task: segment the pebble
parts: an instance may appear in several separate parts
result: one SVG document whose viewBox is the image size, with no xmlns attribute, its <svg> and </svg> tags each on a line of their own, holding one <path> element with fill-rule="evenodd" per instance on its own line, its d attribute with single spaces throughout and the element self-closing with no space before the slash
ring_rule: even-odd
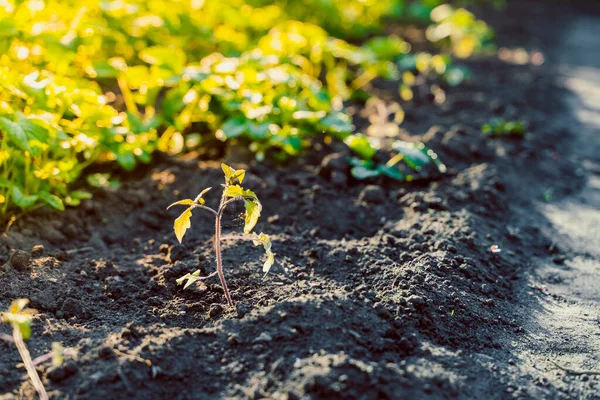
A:
<svg viewBox="0 0 600 400">
<path fill-rule="evenodd" d="M 273 340 L 271 335 L 265 332 L 263 332 L 252 342 L 257 343 L 261 343 L 270 342 Z"/>
<path fill-rule="evenodd" d="M 20 271 L 26 270 L 28 268 L 31 261 L 31 257 L 29 253 L 21 250 L 15 250 L 12 254 L 10 258 L 10 263 L 13 268 Z"/>
<path fill-rule="evenodd" d="M 385 202 L 385 192 L 380 186 L 376 185 L 367 185 L 361 192 L 359 196 L 359 201 L 369 203 L 375 203 L 377 204 Z"/>
</svg>

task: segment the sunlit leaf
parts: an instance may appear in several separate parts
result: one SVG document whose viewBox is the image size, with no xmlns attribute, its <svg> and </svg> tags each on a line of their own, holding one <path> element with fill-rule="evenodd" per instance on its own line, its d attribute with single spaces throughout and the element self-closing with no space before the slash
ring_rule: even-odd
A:
<svg viewBox="0 0 600 400">
<path fill-rule="evenodd" d="M 205 204 L 205 201 L 202 196 L 213 188 L 209 187 L 201 191 L 195 199 L 194 202 L 198 203 L 199 204 Z"/>
<path fill-rule="evenodd" d="M 0 117 L 0 130 L 3 131 L 6 135 L 16 146 L 25 151 L 31 151 L 27 134 L 20 125 L 4 117 Z"/>
<path fill-rule="evenodd" d="M 65 208 L 62 200 L 57 196 L 45 191 L 39 191 L 38 195 L 45 203 L 58 210 L 64 210 Z"/>
<path fill-rule="evenodd" d="M 185 282 L 184 289 L 183 287 L 184 291 L 186 289 L 195 282 L 200 280 L 199 276 L 201 272 L 200 270 L 197 270 L 191 274 L 189 273 L 177 279 L 176 282 L 179 286 Z"/>
<path fill-rule="evenodd" d="M 12 186 L 11 195 L 14 204 L 24 209 L 32 207 L 36 203 L 38 199 L 38 195 L 24 195 L 20 188 L 16 186 Z"/>
<path fill-rule="evenodd" d="M 188 229 L 191 227 L 191 223 L 190 219 L 192 215 L 191 208 L 187 208 L 174 222 L 174 229 L 177 239 L 181 244 L 183 237 Z"/>
<path fill-rule="evenodd" d="M 274 254 L 270 251 L 268 251 L 267 254 L 267 258 L 263 266 L 263 271 L 265 275 L 270 271 L 270 269 L 274 263 Z"/>
<path fill-rule="evenodd" d="M 261 204 L 252 200 L 245 200 L 244 204 L 246 211 L 245 216 L 245 220 L 244 233 L 250 233 L 255 226 L 262 210 Z"/>
<path fill-rule="evenodd" d="M 246 131 L 249 127 L 247 119 L 244 117 L 237 117 L 228 119 L 222 126 L 221 129 L 223 132 L 225 138 L 230 139 L 235 138 L 239 136 Z"/>
<path fill-rule="evenodd" d="M 194 201 L 190 199 L 185 199 L 173 203 L 166 208 L 169 209 L 174 206 L 177 205 L 185 205 L 189 206 L 194 204 Z"/>
<path fill-rule="evenodd" d="M 373 146 L 367 137 L 363 135 L 359 134 L 349 135 L 345 140 L 345 143 L 360 157 L 367 160 L 371 159 L 377 152 L 377 149 L 373 147 Z"/>
</svg>

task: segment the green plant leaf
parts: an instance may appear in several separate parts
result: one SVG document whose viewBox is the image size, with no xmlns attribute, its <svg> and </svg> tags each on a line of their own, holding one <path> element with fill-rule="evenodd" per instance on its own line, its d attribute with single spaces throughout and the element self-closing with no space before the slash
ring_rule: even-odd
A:
<svg viewBox="0 0 600 400">
<path fill-rule="evenodd" d="M 31 152 L 31 148 L 29 144 L 28 136 L 22 127 L 18 124 L 4 117 L 0 117 L 0 128 L 15 145 L 22 150 Z"/>
<path fill-rule="evenodd" d="M 376 170 L 367 168 L 368 167 L 364 166 L 358 165 L 360 166 L 354 166 L 351 170 L 351 175 L 355 178 L 359 180 L 362 180 L 379 176 L 380 172 Z"/>
<path fill-rule="evenodd" d="M 29 140 L 34 139 L 44 144 L 48 144 L 49 137 L 49 133 L 47 129 L 35 123 L 35 118 L 27 117 L 21 113 L 16 113 L 15 117 L 17 121 L 16 122 L 23 130 L 26 134 Z"/>
<path fill-rule="evenodd" d="M 332 113 L 320 120 L 319 124 L 323 127 L 328 131 L 338 133 L 349 133 L 354 130 L 354 126 L 349 116 L 343 113 Z"/>
<path fill-rule="evenodd" d="M 222 162 L 221 167 L 224 173 L 227 185 L 234 185 L 236 182 L 241 184 L 242 183 L 244 178 L 245 178 L 245 170 L 236 170 L 223 163 Z"/>
<path fill-rule="evenodd" d="M 18 206 L 25 209 L 31 207 L 35 204 L 39 197 L 35 195 L 24 195 L 20 188 L 16 186 L 13 186 L 11 192 L 12 198 L 14 203 Z"/>
<path fill-rule="evenodd" d="M 194 204 L 194 201 L 190 199 L 185 199 L 173 203 L 167 207 L 167 210 L 176 205 L 185 205 L 189 206 Z"/>
<path fill-rule="evenodd" d="M 229 119 L 222 125 L 221 129 L 223 132 L 225 138 L 230 139 L 238 137 L 243 133 L 249 128 L 248 121 L 245 117 L 234 117 Z"/>
<path fill-rule="evenodd" d="M 92 198 L 92 194 L 86 191 L 81 191 L 77 190 L 75 191 L 71 191 L 69 194 L 71 198 L 81 200 L 91 199 Z"/>
<path fill-rule="evenodd" d="M 377 149 L 372 146 L 368 138 L 361 134 L 355 134 L 347 137 L 344 141 L 348 146 L 352 150 L 360 157 L 366 160 L 370 160 L 377 153 Z"/>
<path fill-rule="evenodd" d="M 244 233 L 250 233 L 255 226 L 262 210 L 261 204 L 251 200 L 245 200 L 244 204 L 246 209 L 245 220 Z"/>
<path fill-rule="evenodd" d="M 191 208 L 187 208 L 174 222 L 174 230 L 177 238 L 180 243 L 182 243 L 182 240 L 187 230 L 191 227 L 191 223 L 190 219 L 192 215 Z"/>
<path fill-rule="evenodd" d="M 242 196 L 244 192 L 244 190 L 241 186 L 237 185 L 230 185 L 225 188 L 224 192 L 224 196 L 231 197 L 235 197 Z"/>
<path fill-rule="evenodd" d="M 39 193 L 38 191 L 38 196 L 47 204 L 56 209 L 62 211 L 65 209 L 63 202 L 59 197 L 50 193 L 46 191 L 40 191 Z"/>
</svg>

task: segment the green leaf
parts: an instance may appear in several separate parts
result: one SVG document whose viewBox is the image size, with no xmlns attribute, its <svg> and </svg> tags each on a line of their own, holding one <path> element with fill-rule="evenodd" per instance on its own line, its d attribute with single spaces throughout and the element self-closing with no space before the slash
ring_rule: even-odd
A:
<svg viewBox="0 0 600 400">
<path fill-rule="evenodd" d="M 224 192 L 224 196 L 231 197 L 235 197 L 242 196 L 244 192 L 244 189 L 238 185 L 230 185 L 225 188 Z"/>
<path fill-rule="evenodd" d="M 16 146 L 25 151 L 31 152 L 31 148 L 29 144 L 28 137 L 26 133 L 20 125 L 4 117 L 0 117 L 0 128 L 6 135 Z"/>
<path fill-rule="evenodd" d="M 92 198 L 92 194 L 86 191 L 81 191 L 77 190 L 69 193 L 70 197 L 74 199 L 83 200 L 90 199 Z"/>
<path fill-rule="evenodd" d="M 192 215 L 191 208 L 187 208 L 174 222 L 174 229 L 177 239 L 181 244 L 183 237 L 188 229 L 191 227 L 190 219 Z"/>
<path fill-rule="evenodd" d="M 377 171 L 384 175 L 396 180 L 403 181 L 405 178 L 404 174 L 397 168 L 393 166 L 379 165 L 377 167 Z"/>
<path fill-rule="evenodd" d="M 13 185 L 11 193 L 13 201 L 16 205 L 22 208 L 28 208 L 34 205 L 38 199 L 38 196 L 34 195 L 24 195 L 19 187 Z"/>
<path fill-rule="evenodd" d="M 65 208 L 62 200 L 58 197 L 46 191 L 40 191 L 39 193 L 38 191 L 38 196 L 47 204 L 56 209 L 59 210 L 63 211 Z"/>
<path fill-rule="evenodd" d="M 7 179 L 3 178 L 0 178 L 0 187 L 7 188 L 12 188 L 14 185 L 14 183 L 13 183 Z"/>
<path fill-rule="evenodd" d="M 248 123 L 247 127 L 248 131 L 248 132 L 253 139 L 262 139 L 266 138 L 270 128 L 271 123 L 269 122 L 265 122 L 258 124 L 252 123 Z"/>
<path fill-rule="evenodd" d="M 376 170 L 367 168 L 368 167 L 362 166 L 354 166 L 351 170 L 351 175 L 355 178 L 359 180 L 362 180 L 370 178 L 379 176 L 380 172 Z"/>
<path fill-rule="evenodd" d="M 134 169 L 136 165 L 136 162 L 135 157 L 133 153 L 128 151 L 123 151 L 116 154 L 117 161 L 119 165 L 127 171 L 130 171 Z"/>
<path fill-rule="evenodd" d="M 182 72 L 186 61 L 186 56 L 183 50 L 178 48 L 172 48 L 161 46 L 154 46 L 143 49 L 139 54 L 140 59 L 149 64 L 166 68 L 178 74 Z"/>
<path fill-rule="evenodd" d="M 262 206 L 258 203 L 252 200 L 245 200 L 244 204 L 246 209 L 245 220 L 244 232 L 249 233 L 255 226 L 262 210 Z"/>
<path fill-rule="evenodd" d="M 223 163 L 222 162 L 221 167 L 224 173 L 226 182 L 228 185 L 232 185 L 236 183 L 236 182 L 241 184 L 242 183 L 244 178 L 245 178 L 245 170 L 236 170 Z"/>
<path fill-rule="evenodd" d="M 167 210 L 176 205 L 185 205 L 189 206 L 194 204 L 194 201 L 190 199 L 185 199 L 173 203 L 167 207 Z"/>
<path fill-rule="evenodd" d="M 377 153 L 377 149 L 373 147 L 368 138 L 361 134 L 355 134 L 347 137 L 344 141 L 348 146 L 352 150 L 360 157 L 366 160 L 370 160 Z"/>
<path fill-rule="evenodd" d="M 48 144 L 49 137 L 49 133 L 47 129 L 35 123 L 36 118 L 27 117 L 21 113 L 15 114 L 17 121 L 16 121 L 26 134 L 29 140 L 34 139 L 44 144 Z"/>
<path fill-rule="evenodd" d="M 229 119 L 222 125 L 221 129 L 223 132 L 225 138 L 230 139 L 238 137 L 243 133 L 249 128 L 248 124 L 248 120 L 244 117 L 234 117 Z"/>
<path fill-rule="evenodd" d="M 338 133 L 346 132 L 349 133 L 354 130 L 354 126 L 349 116 L 343 113 L 331 113 L 319 121 L 320 125 L 325 128 L 325 130 Z"/>
</svg>

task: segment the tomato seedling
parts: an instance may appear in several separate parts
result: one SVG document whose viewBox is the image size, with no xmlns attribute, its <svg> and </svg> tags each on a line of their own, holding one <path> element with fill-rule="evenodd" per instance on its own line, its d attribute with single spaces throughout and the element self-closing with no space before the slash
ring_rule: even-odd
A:
<svg viewBox="0 0 600 400">
<path fill-rule="evenodd" d="M 31 330 L 32 314 L 36 311 L 32 309 L 25 309 L 30 300 L 24 299 L 19 299 L 12 302 L 7 312 L 1 314 L 1 320 L 11 324 L 13 331 L 12 339 L 14 342 L 22 359 L 27 372 L 41 400 L 48 400 L 48 396 L 36 370 L 30 354 L 24 342 L 31 334 Z"/>
<path fill-rule="evenodd" d="M 199 208 L 211 212 L 215 217 L 215 247 L 217 270 L 208 276 L 200 277 L 200 270 L 185 275 L 177 280 L 177 284 L 182 284 L 187 280 L 184 289 L 197 281 L 206 279 L 218 275 L 229 306 L 234 306 L 226 282 L 223 271 L 220 242 L 221 234 L 221 220 L 223 212 L 228 205 L 236 201 L 243 201 L 245 208 L 245 220 L 244 233 L 250 233 L 255 226 L 262 210 L 262 206 L 256 194 L 251 191 L 240 186 L 245 176 L 245 170 L 236 170 L 225 164 L 221 164 L 225 179 L 219 206 L 217 210 L 207 206 L 203 197 L 211 188 L 207 188 L 201 191 L 195 199 L 184 199 L 171 204 L 167 209 L 176 205 L 190 206 L 174 221 L 174 232 L 180 244 L 186 232 L 191 226 L 192 210 Z M 269 236 L 263 233 L 257 234 L 253 232 L 252 237 L 254 246 L 263 245 L 266 252 L 267 258 L 263 266 L 263 273 L 267 274 L 274 262 L 274 255 L 271 250 L 271 242 Z"/>
</svg>

